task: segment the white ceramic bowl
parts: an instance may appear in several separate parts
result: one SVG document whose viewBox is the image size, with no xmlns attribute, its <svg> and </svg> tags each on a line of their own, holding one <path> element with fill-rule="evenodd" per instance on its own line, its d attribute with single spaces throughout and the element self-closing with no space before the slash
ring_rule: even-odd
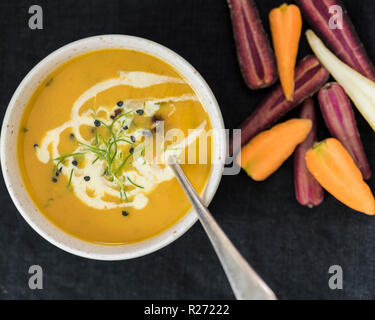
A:
<svg viewBox="0 0 375 320">
<path fill-rule="evenodd" d="M 150 54 L 166 62 L 179 71 L 194 89 L 208 112 L 213 128 L 224 130 L 215 131 L 213 155 L 214 164 L 203 197 L 207 204 L 211 201 L 218 187 L 222 174 L 226 143 L 223 120 L 218 104 L 208 85 L 195 69 L 184 59 L 169 49 L 154 42 L 136 37 L 121 35 L 104 35 L 83 39 L 67 45 L 57 50 L 45 58 L 31 70 L 23 80 L 15 92 L 8 106 L 4 119 L 1 134 L 1 161 L 3 174 L 6 185 L 13 201 L 18 210 L 34 230 L 47 240 L 56 246 L 70 253 L 84 257 L 101 260 L 118 260 L 134 258 L 153 252 L 165 246 L 175 240 L 190 228 L 197 220 L 196 213 L 192 210 L 185 215 L 180 221 L 162 233 L 147 240 L 133 244 L 118 246 L 108 246 L 98 245 L 83 241 L 73 237 L 62 231 L 49 222 L 36 207 L 25 189 L 17 163 L 17 138 L 21 119 L 24 109 L 33 93 L 40 83 L 53 71 L 62 64 L 76 56 L 90 51 L 107 48 L 123 48 L 136 50 Z"/>
</svg>

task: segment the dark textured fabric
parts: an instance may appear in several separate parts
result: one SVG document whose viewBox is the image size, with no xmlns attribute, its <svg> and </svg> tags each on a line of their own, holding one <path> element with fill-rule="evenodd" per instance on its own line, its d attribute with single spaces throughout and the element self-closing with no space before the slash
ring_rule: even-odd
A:
<svg viewBox="0 0 375 320">
<path fill-rule="evenodd" d="M 196 67 L 210 85 L 220 104 L 226 127 L 233 128 L 248 116 L 268 90 L 249 91 L 242 80 L 237 63 L 228 9 L 225 0 L 72 0 L 26 1 L 0 0 L 0 97 L 1 119 L 16 87 L 30 69 L 48 54 L 71 41 L 94 35 L 114 33 L 134 35 L 154 40 L 174 50 Z M 281 299 L 375 299 L 375 218 L 353 212 L 328 195 L 320 208 L 309 210 L 297 204 L 294 194 L 292 159 L 289 159 L 278 172 L 262 183 L 254 183 L 244 174 L 224 177 L 210 208 L 225 231 L 243 254 Z M 131 261 L 109 262 L 92 261 L 68 254 L 48 243 L 30 228 L 15 208 L 2 181 L 0 185 L 0 299 L 24 298 L 29 299 L 43 298 L 134 299 L 232 299 L 233 295 L 217 258 L 201 226 L 197 224 L 181 238 L 158 252 Z M 375 2 L 371 0 L 350 1 L 346 0 L 345 4 L 372 59 L 375 60 Z M 356 111 L 359 127 L 370 162 L 375 171 L 375 134 Z M 42 265 L 44 272 L 44 291 L 31 291 L 28 287 L 28 267 L 34 264 Z M 44 10 L 44 30 L 34 32 L 28 28 L 28 7 L 38 3 Z M 338 264 L 342 266 L 344 273 L 344 290 L 333 291 L 328 288 L 328 267 Z M 268 31 L 267 14 L 271 8 L 280 5 L 280 0 L 257 0 L 265 26 Z M 325 138 L 328 134 L 319 113 L 319 138 Z M 300 53 L 301 57 L 309 51 L 306 42 L 303 38 Z M 286 117 L 298 116 L 297 109 Z M 370 185 L 375 189 L 375 179 L 371 178 Z"/>
</svg>

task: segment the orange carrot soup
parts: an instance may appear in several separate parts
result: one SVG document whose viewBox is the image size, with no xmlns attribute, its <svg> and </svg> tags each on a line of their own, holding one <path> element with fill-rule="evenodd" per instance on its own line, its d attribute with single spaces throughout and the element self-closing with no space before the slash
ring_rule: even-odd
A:
<svg viewBox="0 0 375 320">
<path fill-rule="evenodd" d="M 211 129 L 209 117 L 194 91 L 178 72 L 166 63 L 152 56 L 140 52 L 121 49 L 105 49 L 84 54 L 65 63 L 47 77 L 35 92 L 26 107 L 21 123 L 18 140 L 18 159 L 24 184 L 35 204 L 48 220 L 67 233 L 86 241 L 101 244 L 124 244 L 136 242 L 149 238 L 172 226 L 187 213 L 191 206 L 164 158 L 172 155 L 187 160 L 188 154 L 187 149 L 198 150 L 200 134 Z M 211 148 L 209 143 L 206 152 L 207 164 L 183 164 L 183 169 L 198 192 L 203 192 L 210 173 Z"/>
</svg>

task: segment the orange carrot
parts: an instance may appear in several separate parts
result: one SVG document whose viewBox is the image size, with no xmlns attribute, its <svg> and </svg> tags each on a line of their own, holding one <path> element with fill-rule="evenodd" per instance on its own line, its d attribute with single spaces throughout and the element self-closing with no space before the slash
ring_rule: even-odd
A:
<svg viewBox="0 0 375 320">
<path fill-rule="evenodd" d="M 295 5 L 290 5 L 284 4 L 270 11 L 269 18 L 273 43 L 276 57 L 279 76 L 285 97 L 289 101 L 293 101 L 294 89 L 294 77 L 295 67 L 301 33 L 302 27 L 302 19 L 300 9 Z"/>
<path fill-rule="evenodd" d="M 306 154 L 306 162 L 307 168 L 324 189 L 325 189 L 340 201 L 349 207 L 355 210 L 371 215 L 375 215 L 375 199 L 369 187 L 364 181 L 361 172 L 354 162 L 349 153 L 336 138 L 330 138 L 315 144 Z"/>
<path fill-rule="evenodd" d="M 308 119 L 292 119 L 280 124 L 276 125 L 270 129 L 262 132 L 253 138 L 247 145 L 243 147 L 237 158 L 237 162 L 247 173 L 251 178 L 257 181 L 261 181 L 266 179 L 273 173 L 283 164 L 285 160 L 289 158 L 297 146 L 299 144 L 305 140 L 312 127 L 312 121 Z"/>
</svg>

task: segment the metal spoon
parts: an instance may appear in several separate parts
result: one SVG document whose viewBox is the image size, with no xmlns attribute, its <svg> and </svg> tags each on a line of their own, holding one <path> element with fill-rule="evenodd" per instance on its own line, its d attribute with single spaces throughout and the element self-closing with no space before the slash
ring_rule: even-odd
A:
<svg viewBox="0 0 375 320">
<path fill-rule="evenodd" d="M 222 230 L 206 207 L 202 202 L 195 190 L 174 157 L 170 157 L 169 164 L 174 172 L 178 180 L 196 211 L 201 222 L 217 254 L 232 288 L 232 289 L 237 300 L 276 300 L 276 297 L 272 291 L 245 260 Z"/>
</svg>

